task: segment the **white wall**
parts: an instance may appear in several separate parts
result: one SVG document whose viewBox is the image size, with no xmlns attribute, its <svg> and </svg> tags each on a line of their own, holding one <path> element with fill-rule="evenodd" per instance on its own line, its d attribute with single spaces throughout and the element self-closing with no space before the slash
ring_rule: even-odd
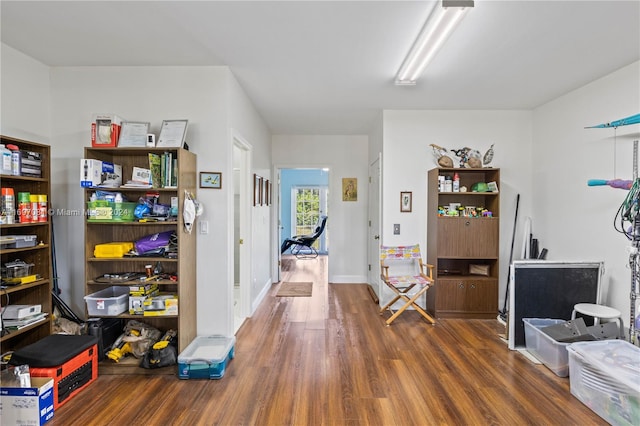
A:
<svg viewBox="0 0 640 426">
<path fill-rule="evenodd" d="M 535 202 L 533 209 L 534 229 L 549 250 L 549 259 L 605 261 L 605 273 L 603 280 L 603 303 L 623 311 L 623 319 L 628 327 L 629 298 L 631 275 L 628 265 L 630 243 L 625 236 L 615 232 L 613 225 L 617 210 L 627 195 L 627 191 L 606 187 L 587 187 L 587 179 L 632 179 L 632 141 L 640 139 L 640 125 L 624 126 L 617 129 L 585 129 L 584 127 L 617 120 L 640 112 L 640 62 L 636 62 L 538 108 L 534 112 L 533 157 L 533 191 Z"/>
<path fill-rule="evenodd" d="M 2 94 L 0 105 L 0 130 L 1 134 L 40 143 L 49 144 L 51 117 L 49 67 L 4 44 L 0 44 L 0 60 L 1 68 L 0 81 Z"/>
<path fill-rule="evenodd" d="M 327 230 L 329 239 L 329 283 L 367 283 L 367 223 L 368 140 L 367 136 L 275 135 L 272 139 L 272 161 L 275 166 L 281 168 L 319 168 L 328 167 L 330 171 Z M 343 202 L 341 192 L 342 178 L 354 177 L 358 179 L 358 200 L 354 202 Z"/>
<path fill-rule="evenodd" d="M 198 157 L 198 170 L 220 171 L 227 177 L 232 177 L 231 148 L 232 144 L 230 125 L 250 139 L 255 149 L 266 162 L 265 171 L 269 170 L 270 136 L 266 126 L 226 67 L 85 67 L 49 68 L 4 45 L 2 51 L 3 104 L 2 117 L 2 134 L 52 144 L 52 207 L 83 211 L 83 194 L 78 182 L 78 165 L 85 146 L 90 146 L 90 123 L 92 114 L 98 112 L 114 112 L 129 120 L 151 121 L 152 132 L 158 133 L 162 119 L 189 118 L 187 141 Z M 198 197 L 205 207 L 205 213 L 200 219 L 210 221 L 210 234 L 198 236 L 198 334 L 233 333 L 233 303 L 226 303 L 232 296 L 233 277 L 232 252 L 226 249 L 233 239 L 233 204 L 227 204 L 227 195 L 232 201 L 233 191 L 198 191 Z M 54 217 L 60 283 L 65 301 L 78 313 L 84 312 L 83 219 L 80 215 Z M 267 272 L 258 281 L 269 282 Z M 258 240 L 260 244 L 268 246 L 268 242 Z"/>
<path fill-rule="evenodd" d="M 244 142 L 251 145 L 252 153 L 252 172 L 272 181 L 271 174 L 271 132 L 236 79 L 231 74 L 230 85 L 230 128 L 232 133 L 229 137 L 232 144 L 234 135 L 242 138 Z M 251 208 L 252 237 L 251 242 L 251 279 L 250 298 L 251 314 L 272 283 L 272 260 L 278 255 L 272 251 L 271 216 L 274 206 L 256 206 Z M 231 233 L 228 250 L 231 254 L 234 250 L 233 231 L 233 220 L 227 228 Z M 249 204 L 253 205 L 253 195 L 251 191 L 248 195 L 251 199 Z M 229 271 L 231 278 L 233 278 L 233 271 Z M 230 207 L 234 201 L 229 200 Z"/>
<path fill-rule="evenodd" d="M 383 145 L 382 232 L 381 243 L 391 245 L 419 243 L 426 251 L 426 215 L 435 213 L 426 211 L 427 197 L 426 179 L 428 170 L 437 167 L 429 144 L 433 143 L 451 149 L 468 146 L 479 150 L 483 153 L 494 143 L 495 156 L 490 166 L 499 167 L 501 171 L 500 196 L 500 294 L 499 306 L 502 310 L 506 285 L 517 194 L 521 193 L 519 217 L 529 216 L 533 203 L 531 195 L 531 180 L 532 166 L 531 153 L 532 113 L 528 111 L 410 111 L 384 110 L 383 127 L 384 138 Z M 400 213 L 400 191 L 411 191 L 413 195 L 412 213 Z M 400 224 L 401 235 L 393 235 L 393 224 Z M 516 238 L 518 248 L 521 240 L 519 231 Z"/>
</svg>

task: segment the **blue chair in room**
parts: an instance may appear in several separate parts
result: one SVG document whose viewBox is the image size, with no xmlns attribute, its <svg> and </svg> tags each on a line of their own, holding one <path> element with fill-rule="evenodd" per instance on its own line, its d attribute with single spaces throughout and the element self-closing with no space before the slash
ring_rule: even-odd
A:
<svg viewBox="0 0 640 426">
<path fill-rule="evenodd" d="M 290 238 L 285 239 L 281 246 L 281 254 L 284 254 L 290 247 L 292 255 L 299 259 L 318 258 L 318 251 L 313 246 L 316 240 L 321 236 L 325 229 L 327 220 L 327 216 L 322 215 L 319 219 L 314 231 L 312 234 L 294 236 Z"/>
</svg>

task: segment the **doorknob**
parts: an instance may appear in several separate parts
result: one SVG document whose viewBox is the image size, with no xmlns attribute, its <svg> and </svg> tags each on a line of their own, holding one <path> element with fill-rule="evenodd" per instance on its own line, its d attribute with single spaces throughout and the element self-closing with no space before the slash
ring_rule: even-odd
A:
<svg viewBox="0 0 640 426">
<path fill-rule="evenodd" d="M 379 235 L 375 235 L 374 238 L 375 240 L 379 240 L 380 236 Z"/>
<path fill-rule="evenodd" d="M 239 239 L 239 244 L 243 244 L 243 239 L 241 239 L 243 238 Z"/>
</svg>

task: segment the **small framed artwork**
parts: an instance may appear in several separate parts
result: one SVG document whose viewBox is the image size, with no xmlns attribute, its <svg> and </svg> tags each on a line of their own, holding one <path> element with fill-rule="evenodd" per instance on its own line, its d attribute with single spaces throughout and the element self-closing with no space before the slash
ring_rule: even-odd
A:
<svg viewBox="0 0 640 426">
<path fill-rule="evenodd" d="M 147 143 L 147 136 L 150 124 L 149 122 L 123 122 L 121 128 L 118 143 L 118 147 L 145 147 Z"/>
<path fill-rule="evenodd" d="M 342 178 L 342 201 L 357 201 L 357 178 Z"/>
<path fill-rule="evenodd" d="M 270 204 L 270 195 L 271 195 L 270 191 L 270 187 L 271 183 L 268 179 L 264 179 L 264 191 L 263 195 L 264 201 L 263 205 L 269 206 Z"/>
<path fill-rule="evenodd" d="M 401 192 L 400 195 L 400 212 L 412 212 L 412 192 Z"/>
<path fill-rule="evenodd" d="M 156 146 L 159 147 L 172 147 L 181 148 L 185 141 L 188 124 L 188 120 L 163 120 L 158 140 Z"/>
<path fill-rule="evenodd" d="M 256 206 L 260 204 L 261 184 L 260 177 L 256 174 L 254 174 L 254 183 L 253 188 L 254 192 L 253 201 L 253 206 Z"/>
<path fill-rule="evenodd" d="M 222 172 L 200 172 L 200 182 L 199 184 L 200 188 L 206 188 L 221 189 L 222 187 L 221 179 L 222 179 Z"/>
</svg>

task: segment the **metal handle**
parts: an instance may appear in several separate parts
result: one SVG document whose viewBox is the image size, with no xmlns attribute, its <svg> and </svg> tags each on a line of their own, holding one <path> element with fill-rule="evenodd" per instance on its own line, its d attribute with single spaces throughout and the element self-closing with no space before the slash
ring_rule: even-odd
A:
<svg viewBox="0 0 640 426">
<path fill-rule="evenodd" d="M 375 235 L 374 238 L 375 240 L 379 240 L 380 238 L 380 236 L 379 235 Z"/>
</svg>

